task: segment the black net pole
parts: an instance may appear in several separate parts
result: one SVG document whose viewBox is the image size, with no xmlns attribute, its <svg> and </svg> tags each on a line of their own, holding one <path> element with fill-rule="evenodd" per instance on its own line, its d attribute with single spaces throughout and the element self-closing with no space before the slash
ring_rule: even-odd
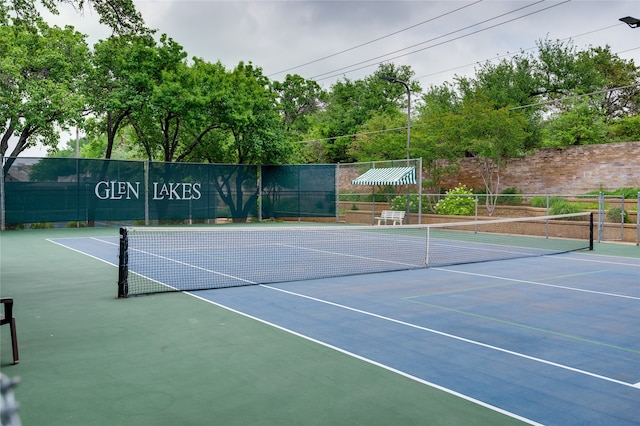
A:
<svg viewBox="0 0 640 426">
<path fill-rule="evenodd" d="M 590 225 L 589 245 L 589 249 L 591 252 L 594 248 L 594 216 L 593 212 L 591 212 L 589 217 Z"/>
<path fill-rule="evenodd" d="M 120 228 L 119 257 L 119 266 L 118 289 L 118 298 L 126 298 L 128 295 L 128 233 L 126 228 Z"/>
</svg>

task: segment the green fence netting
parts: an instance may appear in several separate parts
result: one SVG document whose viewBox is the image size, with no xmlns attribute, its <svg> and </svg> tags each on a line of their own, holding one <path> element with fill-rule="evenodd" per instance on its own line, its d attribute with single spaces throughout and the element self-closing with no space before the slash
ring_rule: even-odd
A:
<svg viewBox="0 0 640 426">
<path fill-rule="evenodd" d="M 264 218 L 319 217 L 336 217 L 336 182 L 335 178 L 336 170 L 334 165 L 286 165 L 284 166 L 262 166 L 261 170 L 262 182 L 262 212 Z"/>
<path fill-rule="evenodd" d="M 251 218 L 324 217 L 335 215 L 335 167 L 331 165 L 270 166 L 176 163 L 87 159 L 47 158 L 18 158 L 3 158 L 2 211 L 5 224 L 77 221 L 87 222 L 102 221 L 202 221 L 222 218 L 243 221 Z M 262 188 L 262 203 L 258 203 L 258 188 Z M 257 209 L 260 204 L 263 209 L 262 213 Z"/>
</svg>

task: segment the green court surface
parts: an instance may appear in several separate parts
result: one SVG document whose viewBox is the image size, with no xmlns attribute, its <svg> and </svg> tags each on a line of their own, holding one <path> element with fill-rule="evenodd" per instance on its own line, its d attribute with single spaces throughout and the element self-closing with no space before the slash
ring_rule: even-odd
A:
<svg viewBox="0 0 640 426">
<path fill-rule="evenodd" d="M 123 299 L 116 299 L 117 267 L 48 242 L 47 238 L 117 235 L 118 228 L 7 231 L 0 233 L 0 295 L 14 298 L 21 364 L 12 365 L 9 329 L 1 328 L 0 365 L 4 374 L 21 379 L 15 393 L 23 425 L 403 425 L 503 425 L 522 424 L 519 420 L 491 409 L 274 327 L 181 293 Z M 639 257 L 640 248 L 632 245 L 597 244 L 595 253 Z"/>
</svg>

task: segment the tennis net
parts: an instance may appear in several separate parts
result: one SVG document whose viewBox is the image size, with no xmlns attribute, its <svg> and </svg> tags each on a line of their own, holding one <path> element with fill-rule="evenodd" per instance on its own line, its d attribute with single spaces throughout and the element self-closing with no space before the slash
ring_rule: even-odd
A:
<svg viewBox="0 0 640 426">
<path fill-rule="evenodd" d="M 211 227 L 153 228 L 121 228 L 118 297 L 173 291 L 189 291 L 384 272 L 546 255 L 593 248 L 593 217 L 591 212 L 565 215 L 421 225 L 383 226 L 285 226 L 278 224 L 259 226 L 220 225 Z"/>
</svg>

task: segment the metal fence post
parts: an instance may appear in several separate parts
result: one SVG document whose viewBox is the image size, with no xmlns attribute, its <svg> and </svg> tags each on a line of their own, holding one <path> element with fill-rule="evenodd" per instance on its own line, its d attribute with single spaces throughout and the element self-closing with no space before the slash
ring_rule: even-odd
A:
<svg viewBox="0 0 640 426">
<path fill-rule="evenodd" d="M 623 193 L 621 203 L 621 233 L 620 240 L 624 242 L 624 234 L 625 216 L 626 216 L 625 209 L 625 198 Z"/>
<path fill-rule="evenodd" d="M 340 206 L 339 199 L 340 199 L 339 195 L 340 195 L 339 191 L 340 185 L 339 186 L 340 172 L 340 164 L 339 162 L 336 164 L 334 177 L 335 185 L 335 219 L 336 223 L 339 223 L 339 214 L 340 214 L 339 210 Z"/>
<path fill-rule="evenodd" d="M 598 233 L 597 242 L 601 242 L 604 237 L 604 195 L 601 191 L 598 197 Z"/>
<path fill-rule="evenodd" d="M 258 183 L 257 181 L 258 187 L 257 207 L 258 215 L 258 222 L 262 222 L 263 220 L 263 201 L 262 197 L 263 197 L 262 187 L 263 182 L 262 165 L 258 165 Z"/>
<path fill-rule="evenodd" d="M 422 224 L 422 157 L 421 157 L 417 160 L 418 162 L 417 172 L 418 174 L 418 224 Z"/>
<path fill-rule="evenodd" d="M 5 199 L 4 182 L 5 176 L 4 167 L 5 163 L 4 156 L 0 154 L 0 174 L 1 172 L 0 179 L 0 231 L 4 231 L 6 226 L 5 221 Z"/>
<path fill-rule="evenodd" d="M 149 226 L 150 217 L 149 210 L 149 160 L 144 161 L 144 189 L 145 197 L 144 210 L 145 226 Z"/>
</svg>

